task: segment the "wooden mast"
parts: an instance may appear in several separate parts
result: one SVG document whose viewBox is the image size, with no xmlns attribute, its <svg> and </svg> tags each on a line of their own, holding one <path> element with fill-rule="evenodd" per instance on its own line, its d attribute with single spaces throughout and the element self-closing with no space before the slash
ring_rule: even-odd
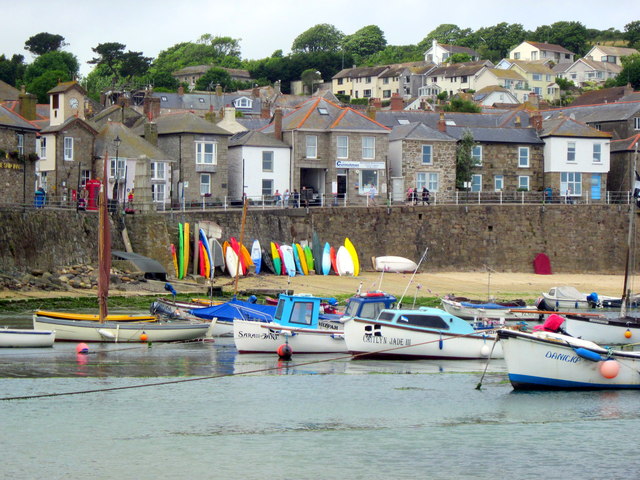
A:
<svg viewBox="0 0 640 480">
<path fill-rule="evenodd" d="M 635 226 L 636 204 L 637 199 L 635 192 L 638 146 L 639 140 L 636 140 L 634 156 L 633 160 L 630 164 L 630 190 L 632 193 L 630 200 L 629 211 L 629 216 L 628 235 L 626 256 L 625 271 L 623 290 L 621 301 L 621 316 L 625 317 L 626 315 L 630 293 L 628 290 L 628 281 L 629 275 L 632 270 L 632 264 L 635 258 Z M 632 246 L 634 247 L 632 251 Z"/>
<path fill-rule="evenodd" d="M 98 292 L 99 314 L 99 321 L 104 322 L 108 314 L 108 297 L 111 262 L 111 241 L 109 217 L 107 209 L 108 197 L 107 193 L 108 175 L 108 154 L 105 152 L 103 171 L 103 180 L 99 198 L 99 215 L 98 238 Z"/>
</svg>

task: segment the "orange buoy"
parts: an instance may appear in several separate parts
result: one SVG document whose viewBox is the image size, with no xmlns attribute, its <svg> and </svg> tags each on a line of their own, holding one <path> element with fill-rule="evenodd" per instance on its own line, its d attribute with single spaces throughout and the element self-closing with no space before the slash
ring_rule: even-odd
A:
<svg viewBox="0 0 640 480">
<path fill-rule="evenodd" d="M 145 342 L 147 341 L 148 337 L 146 333 L 144 331 L 140 336 L 140 341 Z"/>
<path fill-rule="evenodd" d="M 277 350 L 277 352 L 278 356 L 282 359 L 288 360 L 291 359 L 292 354 L 292 350 L 289 344 L 285 343 L 285 344 L 280 345 Z"/>
<path fill-rule="evenodd" d="M 624 334 L 625 338 L 629 339 L 630 338 L 632 337 L 632 332 L 628 329 L 627 329 Z"/>
<path fill-rule="evenodd" d="M 615 378 L 618 374 L 620 369 L 620 364 L 615 360 L 607 360 L 602 362 L 599 369 L 601 374 L 604 378 L 611 379 Z"/>
</svg>

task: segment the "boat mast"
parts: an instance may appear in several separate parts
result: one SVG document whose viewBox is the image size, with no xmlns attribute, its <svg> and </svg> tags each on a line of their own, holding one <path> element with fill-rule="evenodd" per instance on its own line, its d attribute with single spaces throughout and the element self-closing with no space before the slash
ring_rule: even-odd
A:
<svg viewBox="0 0 640 480">
<path fill-rule="evenodd" d="M 108 314 L 108 296 L 111 262 L 111 242 L 109 218 L 107 210 L 107 204 L 108 200 L 107 191 L 108 178 L 107 173 L 108 157 L 108 153 L 105 152 L 103 171 L 103 180 L 99 198 L 98 254 L 98 292 L 99 314 L 99 321 L 104 322 Z"/>
<path fill-rule="evenodd" d="M 621 302 L 621 316 L 625 318 L 630 294 L 628 287 L 628 278 L 632 268 L 632 262 L 635 257 L 632 253 L 632 246 L 634 246 L 635 230 L 636 201 L 637 199 L 635 193 L 638 146 L 639 141 L 637 139 L 635 146 L 635 150 L 633 160 L 630 164 L 630 189 L 632 193 L 630 200 L 629 211 L 628 236 L 626 256 L 625 273 L 623 291 Z"/>
</svg>

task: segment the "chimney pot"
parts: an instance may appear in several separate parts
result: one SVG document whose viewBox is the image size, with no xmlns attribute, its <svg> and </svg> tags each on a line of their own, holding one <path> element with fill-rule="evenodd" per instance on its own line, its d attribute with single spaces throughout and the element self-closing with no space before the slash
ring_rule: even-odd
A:
<svg viewBox="0 0 640 480">
<path fill-rule="evenodd" d="M 278 108 L 275 112 L 274 115 L 274 132 L 276 139 L 280 140 L 281 141 L 283 140 L 282 123 L 282 110 Z"/>
</svg>

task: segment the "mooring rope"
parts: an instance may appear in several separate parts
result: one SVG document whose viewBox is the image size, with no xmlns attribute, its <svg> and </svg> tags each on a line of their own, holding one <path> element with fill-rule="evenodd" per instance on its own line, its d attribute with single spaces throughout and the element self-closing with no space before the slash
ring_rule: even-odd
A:
<svg viewBox="0 0 640 480">
<path fill-rule="evenodd" d="M 208 380 L 265 372 L 282 369 L 284 365 L 276 365 L 276 366 L 257 369 L 243 372 L 219 374 L 192 378 L 150 383 L 116 387 L 111 387 L 68 392 L 63 392 L 33 395 L 9 397 L 0 397 L 0 401 L 21 400 L 77 395 L 106 392 L 150 387 L 170 385 L 183 383 Z M 336 357 L 286 365 L 287 368 L 292 368 L 340 360 L 353 359 L 361 357 L 369 356 L 396 350 L 429 344 L 458 338 L 462 338 L 470 336 L 479 335 L 476 331 L 468 334 L 445 337 L 433 340 L 407 345 L 392 347 L 372 352 L 344 355 Z"/>
</svg>

